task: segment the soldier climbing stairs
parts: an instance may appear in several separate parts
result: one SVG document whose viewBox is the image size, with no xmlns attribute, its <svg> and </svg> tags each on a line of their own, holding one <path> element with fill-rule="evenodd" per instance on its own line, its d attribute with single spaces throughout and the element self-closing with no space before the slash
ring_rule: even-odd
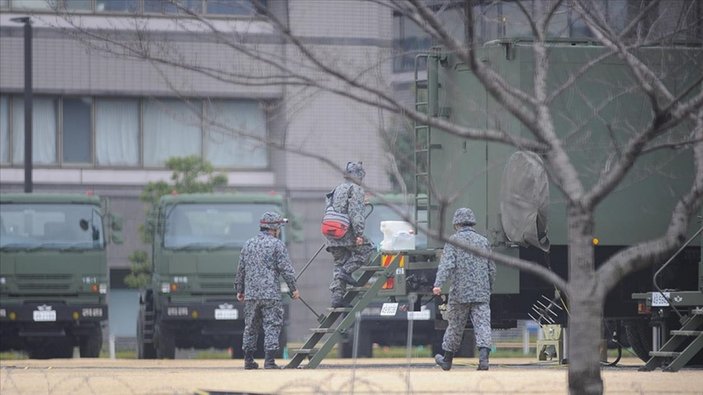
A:
<svg viewBox="0 0 703 395">
<path fill-rule="evenodd" d="M 303 368 L 316 368 L 353 324 L 356 320 L 357 313 L 361 313 L 377 296 L 379 291 L 383 286 L 386 279 L 393 277 L 401 259 L 401 255 L 395 255 L 386 266 L 381 266 L 381 254 L 372 260 L 371 266 L 362 266 L 358 271 L 362 273 L 358 281 L 358 286 L 348 287 L 343 299 L 343 304 L 351 307 L 329 308 L 327 314 L 323 314 L 318 317 L 319 327 L 311 329 L 311 334 L 304 344 L 301 349 L 294 350 L 294 356 L 285 368 L 299 368 L 304 359 L 310 359 Z M 327 335 L 327 337 L 319 348 L 315 348 Z M 338 325 L 334 326 L 339 318 L 342 318 Z M 372 278 L 376 281 L 371 282 Z"/>
<path fill-rule="evenodd" d="M 680 330 L 671 330 L 672 337 L 657 351 L 653 351 L 649 353 L 651 357 L 647 363 L 639 371 L 651 371 L 661 366 L 663 371 L 675 372 L 688 363 L 697 353 L 703 349 L 703 309 L 698 308 L 693 310 L 691 315 L 687 317 Z"/>
</svg>

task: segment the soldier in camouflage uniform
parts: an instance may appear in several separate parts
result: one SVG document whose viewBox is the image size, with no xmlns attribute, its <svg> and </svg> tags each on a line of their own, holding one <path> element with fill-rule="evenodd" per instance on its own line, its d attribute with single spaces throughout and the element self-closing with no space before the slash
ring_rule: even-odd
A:
<svg viewBox="0 0 703 395">
<path fill-rule="evenodd" d="M 475 231 L 473 227 L 477 222 L 472 210 L 468 208 L 458 208 L 454 215 L 453 224 L 456 232 L 445 245 L 438 269 L 433 291 L 434 295 L 440 295 L 442 286 L 451 278 L 447 313 L 448 317 L 448 327 L 444 335 L 442 346 L 445 355 L 437 354 L 435 358 L 436 362 L 444 370 L 450 370 L 454 353 L 459 350 L 464 327 L 469 315 L 473 324 L 477 346 L 480 352 L 478 370 L 488 370 L 488 358 L 491 347 L 490 298 L 494 282 L 496 270 L 495 264 L 491 260 L 481 257 L 456 246 L 452 243 L 462 244 L 490 252 L 491 248 L 487 239 Z"/>
<path fill-rule="evenodd" d="M 296 287 L 295 273 L 286 246 L 279 238 L 281 226 L 288 221 L 275 212 L 265 212 L 260 219 L 260 233 L 246 242 L 242 249 L 238 268 L 235 279 L 235 286 L 237 293 L 237 300 L 245 302 L 245 326 L 242 348 L 245 354 L 245 369 L 257 369 L 258 365 L 254 360 L 253 355 L 256 350 L 258 332 L 262 325 L 264 333 L 265 369 L 278 369 L 274 359 L 276 353 L 279 347 L 279 338 L 282 325 L 284 311 L 281 301 L 279 275 L 284 279 L 292 293 L 294 299 L 299 299 L 299 292 Z"/>
<path fill-rule="evenodd" d="M 365 221 L 364 208 L 365 190 L 359 185 L 366 175 L 361 162 L 347 162 L 344 177 L 346 181 L 336 187 L 332 192 L 331 196 L 332 204 L 336 212 L 349 214 L 350 226 L 346 234 L 340 239 L 327 238 L 327 250 L 333 257 L 335 266 L 332 281 L 329 288 L 331 292 L 331 307 L 338 307 L 345 306 L 342 300 L 345 293 L 347 284 L 354 285 L 357 283 L 350 274 L 366 263 L 374 249 L 372 242 L 364 236 Z"/>
</svg>

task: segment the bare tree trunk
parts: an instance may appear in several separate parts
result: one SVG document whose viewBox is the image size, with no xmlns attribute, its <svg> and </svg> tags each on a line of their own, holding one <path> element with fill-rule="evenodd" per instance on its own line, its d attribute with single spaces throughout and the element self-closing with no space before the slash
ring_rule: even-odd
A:
<svg viewBox="0 0 703 395">
<path fill-rule="evenodd" d="M 601 341 L 601 323 L 603 315 L 603 302 L 594 302 L 592 297 L 577 291 L 572 293 L 568 303 L 570 308 L 568 345 L 569 361 L 569 368 L 568 372 L 569 390 L 571 394 L 603 394 L 603 384 L 600 373 L 600 354 L 598 346 Z"/>
<path fill-rule="evenodd" d="M 569 335 L 568 339 L 569 367 L 569 390 L 571 394 L 601 394 L 603 390 L 603 384 L 600 374 L 600 355 L 598 347 L 601 339 L 601 325 L 603 314 L 603 298 L 597 295 L 598 291 L 594 269 L 594 249 L 592 244 L 593 228 L 593 215 L 580 208 L 571 207 L 569 218 L 569 291 Z"/>
</svg>

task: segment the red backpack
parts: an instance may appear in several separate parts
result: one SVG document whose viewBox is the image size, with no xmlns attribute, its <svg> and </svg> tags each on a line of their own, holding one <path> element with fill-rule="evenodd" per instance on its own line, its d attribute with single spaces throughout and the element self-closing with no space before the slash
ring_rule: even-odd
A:
<svg viewBox="0 0 703 395">
<path fill-rule="evenodd" d="M 350 226 L 350 220 L 348 214 L 344 213 L 340 213 L 335 210 L 333 206 L 333 198 L 336 189 L 326 194 L 326 209 L 321 224 L 321 233 L 328 238 L 338 240 L 344 237 L 347 233 Z M 349 196 L 351 193 L 351 188 L 349 188 Z M 348 206 L 348 199 L 347 201 L 347 208 Z"/>
</svg>

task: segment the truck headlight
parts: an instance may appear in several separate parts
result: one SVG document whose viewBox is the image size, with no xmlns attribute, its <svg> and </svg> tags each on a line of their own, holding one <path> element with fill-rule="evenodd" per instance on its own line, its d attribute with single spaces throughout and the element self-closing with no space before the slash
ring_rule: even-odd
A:
<svg viewBox="0 0 703 395">
<path fill-rule="evenodd" d="M 170 293 L 170 284 L 166 282 L 165 282 L 161 284 L 161 292 L 164 293 Z"/>
<path fill-rule="evenodd" d="M 2 276 L 1 278 L 0 276 L 0 285 L 5 285 L 7 280 L 6 281 L 6 277 Z"/>
</svg>

